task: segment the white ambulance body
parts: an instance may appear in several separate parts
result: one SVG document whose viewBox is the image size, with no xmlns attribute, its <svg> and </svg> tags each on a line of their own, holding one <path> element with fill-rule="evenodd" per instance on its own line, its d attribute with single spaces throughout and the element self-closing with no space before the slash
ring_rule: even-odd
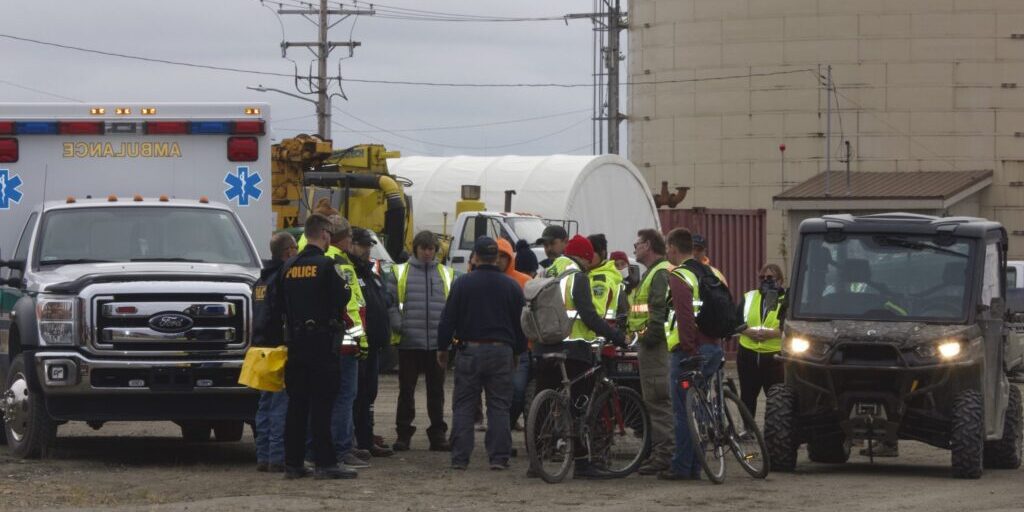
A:
<svg viewBox="0 0 1024 512">
<path fill-rule="evenodd" d="M 137 194 L 148 198 L 162 196 L 181 199 L 207 199 L 229 205 L 236 212 L 263 258 L 269 257 L 269 239 L 274 222 L 271 209 L 270 168 L 269 106 L 265 104 L 219 103 L 101 103 L 0 104 L 0 247 L 5 251 L 13 250 L 32 209 L 40 203 L 74 197 L 79 199 L 116 197 L 129 201 Z"/>
</svg>

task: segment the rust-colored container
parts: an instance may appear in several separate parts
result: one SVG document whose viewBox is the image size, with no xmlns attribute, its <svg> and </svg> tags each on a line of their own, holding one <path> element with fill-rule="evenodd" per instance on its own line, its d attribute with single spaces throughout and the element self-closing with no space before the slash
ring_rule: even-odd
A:
<svg viewBox="0 0 1024 512">
<path fill-rule="evenodd" d="M 713 265 L 725 274 L 730 290 L 738 302 L 742 294 L 756 287 L 758 271 L 766 263 L 766 210 L 738 210 L 695 208 L 693 209 L 660 209 L 659 214 L 663 232 L 667 234 L 673 228 L 684 227 L 695 233 L 703 235 L 708 241 L 708 255 Z M 723 347 L 732 360 L 737 349 L 737 339 L 726 340 Z"/>
</svg>

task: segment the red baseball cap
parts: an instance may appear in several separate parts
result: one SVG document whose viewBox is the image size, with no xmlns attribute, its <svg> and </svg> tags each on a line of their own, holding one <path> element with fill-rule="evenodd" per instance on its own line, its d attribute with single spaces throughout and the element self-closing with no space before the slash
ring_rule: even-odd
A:
<svg viewBox="0 0 1024 512">
<path fill-rule="evenodd" d="M 629 265 L 629 259 L 625 252 L 621 251 L 614 251 L 609 256 L 611 260 L 624 262 Z"/>
<path fill-rule="evenodd" d="M 576 235 L 571 239 L 569 240 L 565 248 L 564 255 L 577 257 L 587 262 L 591 262 L 594 257 L 594 250 L 590 241 L 586 238 L 580 235 Z"/>
</svg>

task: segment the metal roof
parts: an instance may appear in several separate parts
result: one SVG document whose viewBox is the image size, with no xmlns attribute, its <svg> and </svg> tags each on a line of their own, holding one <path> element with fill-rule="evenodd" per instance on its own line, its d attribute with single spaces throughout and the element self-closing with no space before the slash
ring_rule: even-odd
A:
<svg viewBox="0 0 1024 512">
<path fill-rule="evenodd" d="M 774 200 L 791 201 L 840 199 L 848 200 L 907 199 L 915 200 L 920 199 L 947 200 L 987 180 L 992 180 L 993 170 L 976 170 L 970 171 L 883 172 L 851 172 L 849 191 L 846 182 L 846 173 L 835 171 L 828 173 L 821 173 L 775 196 Z M 826 177 L 830 178 L 829 194 L 826 194 Z"/>
</svg>

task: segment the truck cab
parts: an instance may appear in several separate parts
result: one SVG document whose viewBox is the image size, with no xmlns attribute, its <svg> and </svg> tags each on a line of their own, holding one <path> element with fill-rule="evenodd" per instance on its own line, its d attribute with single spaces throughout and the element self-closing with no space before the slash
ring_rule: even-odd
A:
<svg viewBox="0 0 1024 512">
<path fill-rule="evenodd" d="M 237 216 L 226 206 L 206 202 L 137 197 L 128 201 L 112 198 L 46 203 L 33 211 L 9 260 L 3 261 L 2 314 L 11 321 L 2 332 L 3 393 L 0 399 L 6 440 L 15 456 L 43 455 L 52 445 L 60 421 L 87 421 L 94 425 L 113 420 L 169 420 L 179 422 L 187 432 L 199 419 L 221 437 L 233 437 L 253 415 L 255 394 L 237 383 L 241 364 L 251 336 L 251 287 L 260 274 L 259 256 Z"/>
<path fill-rule="evenodd" d="M 469 259 L 475 241 L 478 237 L 486 235 L 495 239 L 505 238 L 515 247 L 519 240 L 526 240 L 540 262 L 546 258 L 543 248 L 536 243 L 549 223 L 555 222 L 536 215 L 520 213 L 478 211 L 460 213 L 456 219 L 449 251 L 450 263 L 457 272 L 468 272 Z"/>
<path fill-rule="evenodd" d="M 1010 313 L 1006 308 L 1007 233 L 999 223 L 975 218 L 946 218 L 896 213 L 864 216 L 832 215 L 802 222 L 780 358 L 785 367 L 785 383 L 769 389 L 764 432 L 774 470 L 794 469 L 797 447 L 807 442 L 810 461 L 822 463 L 844 463 L 849 458 L 851 440 L 867 440 L 869 455 L 874 442 L 894 444 L 899 440 L 914 440 L 950 450 L 954 478 L 979 478 L 984 468 L 1016 469 L 1021 463 L 1022 427 L 1021 391 L 1009 381 L 1021 364 L 1021 315 Z"/>
</svg>

